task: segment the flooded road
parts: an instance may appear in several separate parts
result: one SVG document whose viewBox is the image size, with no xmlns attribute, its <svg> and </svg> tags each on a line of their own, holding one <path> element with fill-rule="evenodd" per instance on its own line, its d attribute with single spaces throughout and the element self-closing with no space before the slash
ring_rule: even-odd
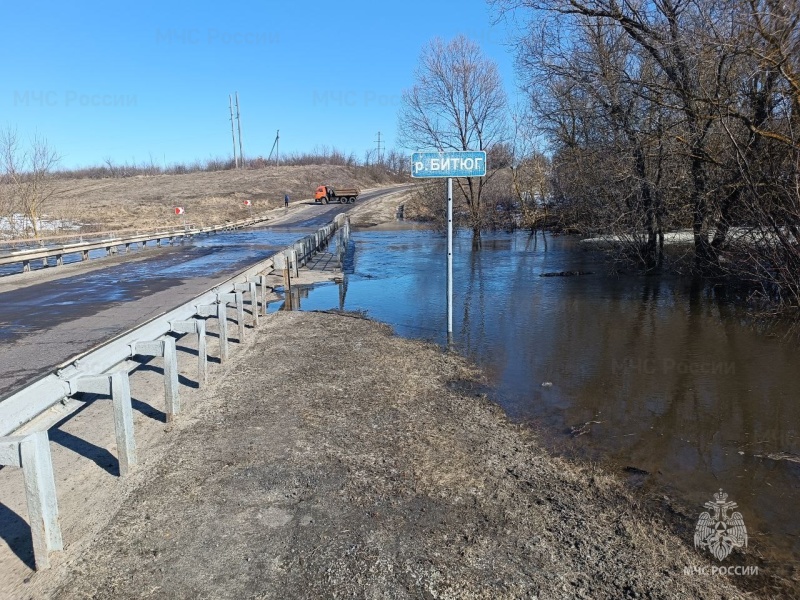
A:
<svg viewBox="0 0 800 600">
<path fill-rule="evenodd" d="M 335 215 L 394 191 L 394 187 L 364 192 L 355 205 L 296 203 L 288 210 L 273 211 L 272 222 L 259 228 L 237 230 L 210 236 L 197 236 L 180 244 L 158 250 L 138 248 L 129 258 L 123 255 L 91 261 L 72 267 L 76 271 L 64 271 L 60 268 L 38 269 L 36 273 L 15 275 L 10 284 L 0 279 L 0 400 L 21 386 L 52 370 L 70 358 L 189 300 L 331 221 Z"/>
<path fill-rule="evenodd" d="M 717 299 L 711 289 L 685 280 L 632 275 L 609 276 L 599 259 L 568 238 L 530 239 L 527 234 L 485 236 L 482 250 L 472 251 L 470 235 L 456 237 L 454 255 L 454 341 L 457 349 L 475 360 L 488 372 L 496 397 L 512 419 L 541 426 L 554 450 L 600 461 L 638 487 L 670 499 L 662 504 L 686 513 L 686 538 L 690 544 L 697 516 L 720 487 L 739 505 L 750 537 L 748 556 L 736 560 L 752 565 L 761 554 L 771 557 L 768 567 L 785 577 L 797 576 L 797 557 L 800 553 L 800 518 L 796 509 L 800 496 L 800 356 L 797 339 L 775 334 L 786 329 L 757 330 L 741 309 Z M 348 309 L 391 324 L 399 334 L 445 344 L 445 239 L 428 231 L 356 232 L 351 272 L 343 285 L 320 285 L 301 300 L 302 310 Z M 586 274 L 563 277 L 568 271 Z"/>
<path fill-rule="evenodd" d="M 98 312 L 116 303 L 133 302 L 159 291 L 168 289 L 194 278 L 218 278 L 232 274 L 268 257 L 284 246 L 296 240 L 298 234 L 286 232 L 268 232 L 264 229 L 232 232 L 218 236 L 198 238 L 182 246 L 172 248 L 145 261 L 137 262 L 125 262 L 88 273 L 83 273 L 29 286 L 0 294 L 0 342 L 12 341 L 30 332 L 52 328 L 56 325 Z M 180 304 L 180 299 L 175 299 L 175 305 Z"/>
<path fill-rule="evenodd" d="M 110 265 L 86 272 L 78 272 L 0 293 L 0 400 L 20 387 L 49 372 L 72 357 L 173 308 L 201 294 L 259 260 L 266 258 L 298 237 L 297 233 L 251 230 L 195 239 L 194 243 L 158 250 L 144 250 L 140 261 L 109 259 Z"/>
</svg>

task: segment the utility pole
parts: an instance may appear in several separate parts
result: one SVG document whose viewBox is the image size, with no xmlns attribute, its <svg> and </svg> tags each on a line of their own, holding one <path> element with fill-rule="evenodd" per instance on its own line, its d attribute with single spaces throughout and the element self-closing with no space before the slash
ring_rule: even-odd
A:
<svg viewBox="0 0 800 600">
<path fill-rule="evenodd" d="M 267 161 L 268 161 L 272 158 L 273 152 L 275 153 L 276 167 L 279 165 L 279 130 L 277 130 L 275 139 L 269 155 Z"/>
<path fill-rule="evenodd" d="M 234 167 L 238 168 L 237 156 L 236 153 L 236 141 L 234 129 L 234 122 L 233 107 L 232 98 L 229 93 L 229 100 L 230 116 L 232 137 L 233 147 Z"/>
<path fill-rule="evenodd" d="M 377 162 L 382 164 L 382 160 L 381 141 L 381 133 L 380 130 L 377 134 Z"/>
<path fill-rule="evenodd" d="M 244 158 L 242 145 L 242 141 L 241 126 L 239 105 L 238 92 L 235 92 L 236 104 L 236 114 L 238 131 L 239 143 L 239 152 L 241 167 L 244 168 Z"/>
</svg>

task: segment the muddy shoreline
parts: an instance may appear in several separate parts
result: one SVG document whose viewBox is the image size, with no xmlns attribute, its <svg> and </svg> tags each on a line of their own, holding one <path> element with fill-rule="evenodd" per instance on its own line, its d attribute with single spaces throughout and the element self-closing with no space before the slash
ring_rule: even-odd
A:
<svg viewBox="0 0 800 600">
<path fill-rule="evenodd" d="M 206 389 L 193 395 L 192 404 L 130 486 L 120 486 L 121 506 L 95 540 L 78 541 L 56 556 L 56 568 L 32 576 L 19 597 L 100 598 L 276 598 L 315 597 L 424 598 L 627 598 L 746 598 L 727 578 L 684 574 L 685 567 L 711 565 L 631 497 L 619 480 L 594 467 L 551 457 L 530 428 L 512 424 L 482 391 L 482 375 L 468 362 L 435 346 L 394 337 L 386 326 L 347 315 L 279 312 L 267 318 Z M 740 554 L 730 564 L 749 563 Z"/>
</svg>

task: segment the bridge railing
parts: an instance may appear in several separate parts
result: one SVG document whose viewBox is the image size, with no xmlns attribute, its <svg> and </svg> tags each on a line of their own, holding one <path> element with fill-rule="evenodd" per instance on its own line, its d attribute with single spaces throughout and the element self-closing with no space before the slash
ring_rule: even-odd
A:
<svg viewBox="0 0 800 600">
<path fill-rule="evenodd" d="M 249 295 L 253 325 L 258 325 L 259 313 L 266 315 L 266 276 L 278 265 L 291 265 L 296 272 L 298 260 L 324 248 L 347 219 L 341 214 L 336 219 L 316 232 L 198 296 L 80 355 L 71 358 L 54 371 L 0 400 L 0 465 L 19 467 L 23 470 L 36 569 L 49 567 L 49 552 L 63 548 L 59 524 L 55 485 L 47 431 L 83 406 L 72 397 L 80 393 L 93 393 L 108 396 L 112 399 L 120 475 L 124 476 L 137 463 L 130 390 L 129 374 L 138 367 L 137 356 L 158 356 L 164 359 L 166 419 L 174 419 L 181 411 L 175 342 L 169 333 L 198 335 L 198 384 L 202 386 L 207 378 L 205 318 L 218 318 L 221 362 L 229 358 L 228 323 L 228 306 L 236 306 L 239 342 L 244 341 L 244 296 Z"/>
<path fill-rule="evenodd" d="M 62 244 L 66 244 L 110 238 L 128 237 L 153 233 L 173 232 L 181 231 L 187 228 L 196 229 L 196 225 L 188 223 L 176 225 L 143 228 L 130 228 L 94 231 L 83 231 L 79 228 L 67 233 L 56 233 L 48 231 L 40 232 L 36 238 L 31 236 L 4 239 L 0 233 L 0 252 L 4 252 Z"/>
<path fill-rule="evenodd" d="M 82 260 L 88 260 L 90 251 L 104 249 L 107 255 L 113 254 L 117 248 L 124 247 L 125 253 L 129 251 L 131 245 L 138 244 L 144 245 L 148 242 L 154 241 L 160 246 L 162 240 L 169 240 L 171 244 L 177 239 L 241 228 L 257 224 L 269 220 L 265 215 L 220 225 L 180 230 L 173 229 L 121 237 L 115 237 L 68 244 L 54 245 L 18 250 L 0 254 L 0 266 L 21 263 L 23 272 L 29 272 L 31 268 L 31 262 L 41 260 L 43 265 L 48 264 L 48 259 L 55 257 L 57 266 L 63 265 L 63 256 L 71 254 L 81 254 Z"/>
</svg>

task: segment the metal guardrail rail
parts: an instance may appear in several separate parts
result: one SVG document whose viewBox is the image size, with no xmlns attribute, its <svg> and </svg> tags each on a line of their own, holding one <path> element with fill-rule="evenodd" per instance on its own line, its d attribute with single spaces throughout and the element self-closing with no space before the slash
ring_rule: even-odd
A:
<svg viewBox="0 0 800 600">
<path fill-rule="evenodd" d="M 269 217 L 261 216 L 215 226 L 188 229 L 181 231 L 170 230 L 136 235 L 118 238 L 111 238 L 20 250 L 7 253 L 0 253 L 0 266 L 22 263 L 22 272 L 29 272 L 31 261 L 41 260 L 46 264 L 49 258 L 56 257 L 56 266 L 63 266 L 63 255 L 82 253 L 82 260 L 88 260 L 90 250 L 105 249 L 107 255 L 113 254 L 116 248 L 124 246 L 126 253 L 132 244 L 144 244 L 153 240 L 159 245 L 162 240 L 168 239 L 172 243 L 176 239 L 185 238 L 203 234 L 212 234 L 224 231 L 242 228 L 266 221 Z"/>
<path fill-rule="evenodd" d="M 180 412 L 175 341 L 168 333 L 195 333 L 198 337 L 198 380 L 203 385 L 207 371 L 205 345 L 205 318 L 215 317 L 219 320 L 220 358 L 224 362 L 228 357 L 227 312 L 229 304 L 236 307 L 240 341 L 244 334 L 244 294 L 249 293 L 253 320 L 258 323 L 260 296 L 262 305 L 262 314 L 266 314 L 266 274 L 280 268 L 286 277 L 331 241 L 338 230 L 349 233 L 349 220 L 341 213 L 330 223 L 285 249 L 243 271 L 210 290 L 119 336 L 67 361 L 54 371 L 0 401 L 0 465 L 20 466 L 23 470 L 36 569 L 49 567 L 49 552 L 64 548 L 59 525 L 54 479 L 47 430 L 77 410 L 81 404 L 70 397 L 87 392 L 111 396 L 114 406 L 114 417 L 121 476 L 137 463 L 128 375 L 142 363 L 129 360 L 138 355 L 163 356 L 167 418 L 171 419 Z M 52 415 L 44 414 L 59 404 L 64 405 Z"/>
<path fill-rule="evenodd" d="M 179 225 L 165 225 L 156 227 L 115 229 L 81 232 L 80 228 L 63 233 L 54 233 L 50 231 L 41 232 L 39 237 L 26 237 L 8 238 L 0 232 L 0 252 L 8 252 L 22 249 L 39 248 L 44 246 L 82 242 L 110 238 L 118 238 L 153 233 L 178 232 L 188 229 L 197 229 L 201 227 L 193 223 L 183 223 Z"/>
</svg>

